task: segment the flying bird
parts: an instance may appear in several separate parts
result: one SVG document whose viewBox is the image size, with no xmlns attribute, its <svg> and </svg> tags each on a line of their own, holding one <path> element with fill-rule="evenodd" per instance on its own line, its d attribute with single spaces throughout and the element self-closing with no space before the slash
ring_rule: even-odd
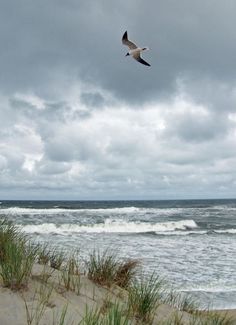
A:
<svg viewBox="0 0 236 325">
<path fill-rule="evenodd" d="M 139 47 L 128 39 L 128 35 L 126 30 L 122 38 L 122 43 L 127 46 L 128 46 L 129 50 L 126 56 L 131 56 L 136 60 L 141 63 L 147 66 L 150 66 L 150 64 L 146 62 L 146 61 L 142 59 L 140 55 L 142 51 L 149 50 L 149 49 L 150 48 L 146 47 L 141 48 Z"/>
</svg>

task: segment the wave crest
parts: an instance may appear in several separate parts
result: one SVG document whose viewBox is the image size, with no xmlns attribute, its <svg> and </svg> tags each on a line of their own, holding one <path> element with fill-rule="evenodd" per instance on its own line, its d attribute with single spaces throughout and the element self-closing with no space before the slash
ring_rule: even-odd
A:
<svg viewBox="0 0 236 325">
<path fill-rule="evenodd" d="M 105 213 L 109 214 L 116 213 L 132 213 L 139 212 L 141 208 L 133 207 L 111 208 L 102 208 L 88 209 L 80 208 L 82 209 L 61 208 L 57 206 L 53 207 L 55 208 L 31 208 L 13 207 L 0 209 L 0 213 L 4 213 L 10 215 L 25 215 L 23 214 L 32 215 L 46 215 L 57 214 L 72 213 L 76 213 L 76 212 L 80 213 L 84 212 L 95 213 Z"/>
<path fill-rule="evenodd" d="M 72 233 L 151 233 L 149 232 L 161 233 L 170 232 L 178 230 L 188 230 L 193 229 L 198 227 L 194 220 L 185 220 L 173 222 L 155 223 L 155 224 L 140 222 L 130 222 L 117 220 L 107 219 L 106 218 L 105 223 L 90 225 L 86 225 L 66 224 L 58 225 L 51 223 L 46 223 L 38 225 L 26 225 L 21 228 L 27 233 L 37 233 L 46 234 L 53 233 L 65 235 Z"/>
</svg>

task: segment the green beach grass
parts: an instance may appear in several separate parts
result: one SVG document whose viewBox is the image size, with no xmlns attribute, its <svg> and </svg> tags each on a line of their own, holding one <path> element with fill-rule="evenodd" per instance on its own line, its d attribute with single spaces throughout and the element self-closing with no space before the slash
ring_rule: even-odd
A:
<svg viewBox="0 0 236 325">
<path fill-rule="evenodd" d="M 140 262 L 136 260 L 130 260 L 123 261 L 117 258 L 115 253 L 111 251 L 107 250 L 102 253 L 98 251 L 94 251 L 90 255 L 89 260 L 87 263 L 87 270 L 88 268 L 87 274 L 89 279 L 96 283 L 101 285 L 105 285 L 109 287 L 113 284 L 115 284 L 123 288 L 128 288 L 131 282 L 135 278 L 137 271 L 137 267 L 139 266 Z"/>
</svg>

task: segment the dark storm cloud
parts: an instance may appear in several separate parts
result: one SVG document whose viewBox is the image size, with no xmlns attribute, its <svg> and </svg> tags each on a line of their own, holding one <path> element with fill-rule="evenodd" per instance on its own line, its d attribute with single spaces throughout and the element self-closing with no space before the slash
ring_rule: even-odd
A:
<svg viewBox="0 0 236 325">
<path fill-rule="evenodd" d="M 236 5 L 235 1 L 230 0 L 225 3 L 217 1 L 203 0 L 196 2 L 185 0 L 176 2 L 171 0 L 149 1 L 147 6 L 146 2 L 140 1 L 89 1 L 46 1 L 34 2 L 27 0 L 23 2 L 11 1 L 0 1 L 0 8 L 1 71 L 0 82 L 1 88 L 8 92 L 31 90 L 45 95 L 52 96 L 53 88 L 57 87 L 61 90 L 77 79 L 99 86 L 111 92 L 118 98 L 136 102 L 171 95 L 176 88 L 176 78 L 187 75 L 190 80 L 202 79 L 205 75 L 209 80 L 214 80 L 228 84 L 235 79 L 234 69 L 236 49 L 235 19 Z M 145 57 L 153 66 L 149 69 L 139 64 L 130 58 L 125 58 L 126 48 L 121 45 L 121 35 L 127 28 L 130 38 L 141 45 L 147 45 L 151 48 L 150 52 L 145 53 Z"/>
<path fill-rule="evenodd" d="M 179 192 L 181 197 L 193 196 L 200 192 L 209 196 L 233 196 L 236 190 L 235 166 L 236 124 L 235 104 L 236 100 L 235 58 L 236 50 L 236 2 L 232 0 L 226 2 L 209 0 L 192 1 L 188 0 L 152 0 L 145 2 L 140 0 L 120 1 L 45 0 L 33 1 L 0 0 L 0 121 L 0 196 L 5 197 L 28 197 L 29 189 L 32 197 L 43 198 L 96 198 L 165 198 L 176 197 Z M 127 49 L 121 44 L 121 36 L 127 29 L 130 39 L 142 46 L 149 46 L 151 50 L 144 53 L 144 57 L 151 65 L 150 69 L 125 56 Z"/>
</svg>

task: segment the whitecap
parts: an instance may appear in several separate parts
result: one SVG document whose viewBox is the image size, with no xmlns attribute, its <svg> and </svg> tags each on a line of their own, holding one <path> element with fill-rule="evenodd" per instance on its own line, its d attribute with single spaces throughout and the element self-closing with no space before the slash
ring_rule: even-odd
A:
<svg viewBox="0 0 236 325">
<path fill-rule="evenodd" d="M 108 208 L 86 209 L 70 209 L 60 208 L 56 206 L 52 208 L 45 208 L 41 209 L 37 208 L 28 208 L 16 207 L 4 208 L 0 210 L 1 213 L 4 213 L 10 215 L 21 215 L 25 214 L 36 215 L 44 215 L 57 214 L 61 214 L 70 212 L 74 213 L 76 212 L 83 213 L 81 212 L 98 213 L 106 213 L 110 214 L 115 213 L 115 214 L 124 213 L 133 213 L 138 212 L 141 210 L 139 208 L 133 207 L 112 208 Z"/>
<path fill-rule="evenodd" d="M 110 219 L 106 219 L 104 223 L 97 224 L 91 225 L 86 225 L 66 224 L 56 225 L 53 223 L 47 223 L 36 225 L 26 225 L 21 228 L 27 233 L 40 233 L 44 234 L 55 233 L 64 235 L 74 233 L 146 233 L 151 232 L 162 233 L 174 231 L 179 230 L 193 229 L 198 227 L 194 220 L 185 220 L 173 222 L 167 222 L 151 224 L 152 223 L 136 222 L 130 222 Z"/>
<path fill-rule="evenodd" d="M 236 229 L 234 228 L 232 229 L 218 230 L 214 230 L 215 233 L 224 234 L 236 234 Z"/>
</svg>

